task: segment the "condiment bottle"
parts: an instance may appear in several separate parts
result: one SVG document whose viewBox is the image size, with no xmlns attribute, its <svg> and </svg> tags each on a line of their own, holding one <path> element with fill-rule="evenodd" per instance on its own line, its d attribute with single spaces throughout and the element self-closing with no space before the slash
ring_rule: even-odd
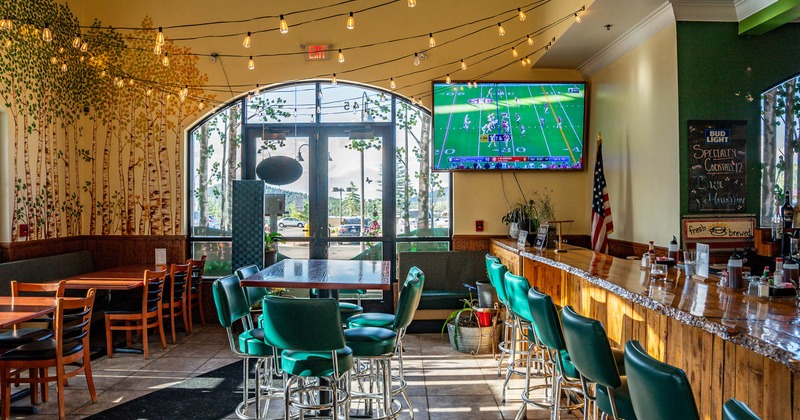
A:
<svg viewBox="0 0 800 420">
<path fill-rule="evenodd" d="M 654 243 L 653 241 L 649 241 L 648 255 L 649 257 L 650 263 L 652 264 L 656 262 L 656 254 L 654 248 Z"/>
<path fill-rule="evenodd" d="M 779 257 L 776 260 L 776 267 L 773 275 L 773 279 L 772 284 L 777 286 L 783 283 L 784 273 L 783 263 L 783 258 Z"/>
<path fill-rule="evenodd" d="M 796 287 L 798 284 L 798 278 L 800 275 L 800 266 L 796 260 L 790 256 L 783 262 L 784 281 L 793 283 Z"/>
<path fill-rule="evenodd" d="M 727 269 L 728 273 L 728 287 L 735 289 L 739 289 L 743 286 L 742 267 L 742 261 L 738 254 L 734 252 L 731 256 L 728 261 Z"/>
<path fill-rule="evenodd" d="M 678 259 L 678 251 L 679 249 L 676 237 L 674 236 L 673 236 L 671 241 L 668 246 L 668 258 L 672 258 L 675 263 L 677 263 Z"/>
</svg>

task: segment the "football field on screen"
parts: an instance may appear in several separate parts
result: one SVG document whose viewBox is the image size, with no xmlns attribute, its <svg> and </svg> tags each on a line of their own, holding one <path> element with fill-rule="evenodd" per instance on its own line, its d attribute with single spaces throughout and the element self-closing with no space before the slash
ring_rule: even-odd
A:
<svg viewBox="0 0 800 420">
<path fill-rule="evenodd" d="M 488 169 L 500 166 L 507 169 L 516 168 L 540 168 L 544 166 L 567 168 L 582 162 L 584 123 L 584 84 L 506 84 L 498 83 L 469 87 L 465 84 L 437 85 L 434 90 L 434 122 L 435 138 L 444 140 L 435 143 L 434 164 L 438 169 Z M 465 162 L 449 162 L 448 157 L 502 157 L 506 163 L 488 163 L 475 159 L 469 159 Z M 558 163 L 513 161 L 508 163 L 508 157 L 555 157 Z"/>
</svg>

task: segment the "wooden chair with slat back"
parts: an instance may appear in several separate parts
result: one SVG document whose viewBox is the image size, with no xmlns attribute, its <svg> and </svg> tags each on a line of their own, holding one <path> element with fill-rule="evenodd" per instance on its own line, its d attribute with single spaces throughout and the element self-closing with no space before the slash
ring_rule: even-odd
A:
<svg viewBox="0 0 800 420">
<path fill-rule="evenodd" d="M 203 308 L 203 290 L 202 286 L 206 257 L 204 254 L 199 260 L 190 259 L 185 263 L 190 265 L 191 275 L 191 281 L 188 287 L 187 305 L 189 322 L 189 332 L 192 333 L 194 314 L 194 308 L 196 307 L 198 311 L 201 323 L 201 325 L 205 325 L 205 320 Z"/>
<path fill-rule="evenodd" d="M 186 335 L 190 335 L 191 331 L 189 325 L 187 305 L 188 286 L 190 279 L 190 266 L 187 264 L 171 264 L 169 272 L 169 278 L 167 282 L 166 292 L 163 297 L 161 306 L 164 318 L 169 318 L 171 329 L 172 343 L 176 344 L 176 334 L 175 317 L 182 317 Z"/>
<path fill-rule="evenodd" d="M 112 331 L 126 331 L 127 346 L 131 347 L 131 331 L 138 331 L 141 335 L 144 359 L 148 359 L 148 333 L 150 329 L 157 328 L 160 335 L 162 347 L 167 349 L 163 324 L 163 316 L 161 306 L 167 270 L 157 271 L 145 270 L 141 301 L 132 301 L 130 305 L 120 308 L 106 311 L 104 315 L 108 358 L 112 357 L 113 349 Z"/>
<path fill-rule="evenodd" d="M 56 298 L 56 306 L 54 318 L 54 334 L 52 338 L 27 343 L 0 355 L 0 385 L 2 389 L 0 401 L 4 419 L 10 418 L 11 392 L 11 382 L 31 383 L 32 385 L 56 381 L 57 386 L 59 417 L 65 419 L 64 404 L 64 387 L 68 378 L 84 373 L 93 403 L 97 400 L 91 369 L 89 333 L 95 293 L 95 289 L 90 289 L 85 298 Z M 35 370 L 44 373 L 40 376 L 11 378 L 11 373 L 21 369 Z M 66 365 L 78 367 L 69 371 L 64 370 Z M 50 375 L 48 368 L 55 367 L 55 375 Z"/>
</svg>

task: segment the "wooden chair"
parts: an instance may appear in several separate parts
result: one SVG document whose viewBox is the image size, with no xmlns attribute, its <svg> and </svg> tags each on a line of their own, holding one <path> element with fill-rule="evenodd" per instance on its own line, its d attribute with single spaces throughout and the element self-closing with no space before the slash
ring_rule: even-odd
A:
<svg viewBox="0 0 800 420">
<path fill-rule="evenodd" d="M 93 403 L 97 400 L 91 369 L 89 333 L 95 293 L 95 289 L 90 289 L 85 298 L 56 298 L 56 308 L 54 318 L 54 337 L 25 344 L 0 355 L 0 386 L 2 386 L 2 396 L 0 400 L 3 411 L 3 419 L 10 418 L 12 372 L 21 369 L 33 369 L 42 372 L 41 376 L 26 378 L 22 377 L 14 378 L 14 382 L 37 384 L 44 384 L 55 381 L 57 385 L 59 418 L 65 418 L 64 405 L 64 387 L 68 378 L 84 373 Z M 66 365 L 78 366 L 69 372 L 65 370 Z M 50 376 L 48 368 L 55 367 L 55 375 Z"/>
<path fill-rule="evenodd" d="M 131 347 L 131 331 L 139 331 L 141 335 L 144 359 L 148 359 L 148 331 L 152 328 L 158 328 L 162 346 L 166 350 L 166 343 L 163 324 L 163 316 L 161 308 L 162 299 L 166 276 L 166 271 L 155 271 L 145 270 L 141 300 L 119 309 L 105 311 L 105 326 L 108 358 L 112 358 L 113 348 L 112 331 L 126 331 L 127 346 Z"/>
<path fill-rule="evenodd" d="M 188 336 L 191 332 L 187 312 L 187 292 L 190 279 L 189 264 L 171 264 L 169 274 L 168 291 L 162 300 L 162 306 L 163 316 L 169 318 L 171 327 L 172 343 L 176 345 L 176 333 L 175 318 L 180 316 L 183 320 L 185 331 Z"/>
<path fill-rule="evenodd" d="M 203 308 L 203 291 L 202 286 L 206 257 L 204 254 L 199 260 L 190 259 L 186 261 L 186 264 L 190 265 L 191 275 L 191 281 L 188 287 L 187 306 L 188 312 L 190 333 L 192 332 L 193 322 L 193 309 L 197 307 L 201 323 L 201 325 L 205 325 L 205 320 Z"/>
</svg>

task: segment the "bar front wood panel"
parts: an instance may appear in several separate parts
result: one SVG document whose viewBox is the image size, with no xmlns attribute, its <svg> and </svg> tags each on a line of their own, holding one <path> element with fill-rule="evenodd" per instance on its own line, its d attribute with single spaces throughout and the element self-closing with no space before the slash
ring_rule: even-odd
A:
<svg viewBox="0 0 800 420">
<path fill-rule="evenodd" d="M 600 320 L 606 329 L 612 346 L 621 347 L 629 340 L 639 340 L 649 354 L 660 360 L 683 369 L 691 383 L 694 395 L 703 419 L 721 419 L 721 406 L 727 399 L 734 397 L 746 403 L 764 419 L 800 419 L 800 410 L 797 403 L 800 396 L 800 377 L 787 366 L 697 327 L 692 326 L 626 299 L 575 274 L 569 273 L 559 268 L 523 257 L 523 273 L 533 286 L 537 286 L 553 297 L 554 301 L 562 305 L 571 305 L 578 313 Z"/>
<path fill-rule="evenodd" d="M 523 271 L 521 263 L 521 258 L 518 250 L 506 242 L 511 242 L 509 241 L 501 241 L 493 240 L 490 244 L 489 253 L 499 258 L 501 263 L 513 274 L 518 275 L 522 275 Z"/>
</svg>

